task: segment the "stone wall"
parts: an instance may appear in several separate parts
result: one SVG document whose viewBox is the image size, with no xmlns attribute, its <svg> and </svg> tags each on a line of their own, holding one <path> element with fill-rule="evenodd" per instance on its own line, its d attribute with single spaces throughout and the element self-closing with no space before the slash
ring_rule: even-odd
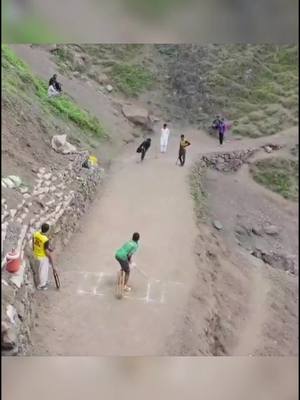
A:
<svg viewBox="0 0 300 400">
<path fill-rule="evenodd" d="M 215 169 L 221 172 L 234 172 L 238 170 L 244 163 L 248 162 L 248 159 L 256 153 L 260 149 L 246 149 L 248 150 L 243 150 L 227 152 L 217 152 L 202 156 L 201 161 L 201 166 Z"/>
<path fill-rule="evenodd" d="M 35 319 L 35 290 L 34 275 L 32 265 L 31 243 L 32 233 L 45 222 L 49 223 L 51 227 L 49 237 L 54 245 L 56 254 L 66 245 L 78 226 L 80 218 L 94 197 L 103 176 L 103 169 L 98 167 L 91 169 L 82 168 L 82 164 L 87 154 L 83 152 L 75 155 L 73 160 L 69 164 L 65 171 L 56 172 L 42 168 L 36 171 L 36 178 L 34 187 L 31 193 L 23 193 L 23 199 L 16 209 L 9 210 L 5 200 L 2 200 L 2 319 L 1 346 L 3 355 L 10 355 L 25 354 L 30 340 L 30 332 Z M 22 262 L 22 266 L 18 272 L 13 274 L 6 271 L 5 266 L 5 255 L 13 248 L 18 249 Z"/>
</svg>

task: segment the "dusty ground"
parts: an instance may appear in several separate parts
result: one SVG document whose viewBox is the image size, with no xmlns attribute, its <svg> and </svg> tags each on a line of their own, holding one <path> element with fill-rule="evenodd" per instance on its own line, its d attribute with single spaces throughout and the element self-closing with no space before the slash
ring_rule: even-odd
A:
<svg viewBox="0 0 300 400">
<path fill-rule="evenodd" d="M 188 175 L 192 160 L 199 157 L 198 148 L 203 152 L 210 151 L 214 143 L 211 138 L 202 139 L 197 132 L 190 132 L 189 137 L 193 143 L 186 168 L 175 167 L 174 159 L 178 139 L 171 138 L 168 155 L 162 156 L 154 146 L 144 164 L 137 163 L 133 146 L 116 161 L 101 198 L 97 199 L 84 219 L 81 230 L 57 261 L 61 275 L 64 289 L 59 293 L 52 291 L 40 294 L 39 318 L 34 334 L 33 354 L 70 355 L 215 355 L 219 354 L 250 355 L 297 355 L 297 277 L 271 268 L 253 257 L 244 249 L 237 245 L 233 234 L 235 225 L 229 222 L 240 212 L 252 220 L 252 213 L 259 219 L 259 206 L 264 207 L 261 212 L 270 219 L 268 206 L 272 205 L 278 224 L 281 211 L 287 215 L 283 232 L 290 241 L 291 251 L 296 252 L 295 229 L 296 206 L 291 204 L 292 216 L 271 198 L 263 201 L 264 190 L 257 196 L 258 185 L 250 184 L 245 192 L 245 181 L 239 182 L 239 172 L 236 176 L 208 173 L 207 185 L 210 195 L 210 212 L 224 224 L 225 230 L 216 234 L 209 225 L 200 226 L 200 238 L 194 220 L 192 199 L 189 194 Z M 113 298 L 113 288 L 117 267 L 113 258 L 114 250 L 135 230 L 139 230 L 142 236 L 140 253 L 136 256 L 137 265 L 147 274 L 148 280 L 136 271 L 132 275 L 133 292 L 121 303 Z M 226 143 L 227 148 L 242 148 L 250 143 Z M 249 203 L 246 207 L 242 196 L 247 196 Z M 250 195 L 259 202 L 252 205 Z"/>
<path fill-rule="evenodd" d="M 214 234 L 206 224 L 200 223 L 200 233 L 196 247 L 198 258 L 198 277 L 187 307 L 184 328 L 171 337 L 172 347 L 168 351 L 180 355 L 185 354 L 201 355 L 205 354 L 252 355 L 297 355 L 298 332 L 296 328 L 298 323 L 298 280 L 297 276 L 267 265 L 250 254 L 253 248 L 261 247 L 269 251 L 294 255 L 298 260 L 298 244 L 296 239 L 298 235 L 298 204 L 287 200 L 255 183 L 248 172 L 248 167 L 246 163 L 236 174 L 224 174 L 211 170 L 207 171 L 204 184 L 207 195 L 207 203 L 208 221 L 219 220 L 225 229 Z M 279 235 L 247 236 L 242 238 L 236 234 L 252 227 L 261 227 L 268 223 L 275 224 L 279 229 Z M 289 149 L 297 139 L 296 130 L 290 130 L 272 139 L 274 143 L 284 143 L 287 147 L 277 152 L 279 156 L 289 156 Z M 266 153 L 261 150 L 249 162 L 266 157 Z M 235 148 L 235 143 L 227 143 L 228 148 Z"/>
<path fill-rule="evenodd" d="M 209 217 L 223 222 L 224 230 L 218 232 L 208 224 L 196 224 L 188 179 L 191 165 L 199 156 L 216 150 L 216 141 L 202 132 L 183 130 L 192 142 L 186 166 L 182 168 L 175 166 L 179 134 L 183 131 L 177 127 L 173 127 L 167 155 L 161 155 L 158 150 L 158 136 L 154 137 L 153 145 L 143 164 L 138 163 L 135 151 L 136 144 L 129 144 L 125 150 L 118 154 L 104 188 L 83 220 L 81 230 L 74 237 L 72 242 L 56 260 L 62 283 L 62 289 L 59 293 L 53 289 L 37 294 L 39 305 L 31 354 L 36 355 L 217 355 L 246 355 L 253 354 L 276 355 L 297 355 L 298 339 L 297 335 L 298 317 L 297 277 L 267 266 L 250 255 L 248 250 L 238 245 L 234 234 L 238 217 L 256 223 L 262 219 L 269 219 L 281 228 L 279 245 L 293 254 L 298 254 L 296 221 L 298 211 L 295 205 L 283 200 L 252 182 L 244 169 L 233 175 L 208 172 L 205 188 L 209 194 Z M 136 257 L 137 265 L 146 273 L 147 278 L 135 270 L 132 274 L 133 292 L 123 301 L 117 301 L 112 294 L 118 266 L 114 259 L 114 252 L 136 230 L 141 233 L 141 248 Z M 64 86 L 79 103 L 112 127 L 114 139 L 122 128 L 122 122 L 111 110 L 112 103 L 91 87 L 65 79 Z M 265 143 L 295 144 L 297 129 L 268 138 L 225 142 L 224 150 L 242 149 Z M 54 66 L 42 57 L 43 51 L 25 47 L 17 49 L 36 73 L 46 78 L 52 74 Z M 127 124 L 125 133 L 131 134 Z M 276 246 L 276 241 L 269 246 Z"/>
</svg>

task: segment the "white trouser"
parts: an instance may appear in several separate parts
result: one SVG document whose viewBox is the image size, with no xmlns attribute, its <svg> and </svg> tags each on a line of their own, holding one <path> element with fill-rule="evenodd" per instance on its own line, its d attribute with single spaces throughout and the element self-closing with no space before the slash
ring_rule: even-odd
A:
<svg viewBox="0 0 300 400">
<path fill-rule="evenodd" d="M 56 90 L 55 89 L 53 86 L 49 86 L 48 91 L 48 97 L 59 96 L 60 94 L 61 93 Z"/>
<path fill-rule="evenodd" d="M 160 143 L 160 148 L 161 152 L 166 152 L 168 143 L 168 139 L 169 135 L 167 134 L 161 134 Z"/>
<path fill-rule="evenodd" d="M 42 287 L 46 285 L 47 285 L 48 281 L 49 268 L 51 267 L 48 257 L 44 257 L 43 259 L 39 260 L 39 272 L 38 270 L 39 276 L 39 286 L 37 287 Z"/>
</svg>

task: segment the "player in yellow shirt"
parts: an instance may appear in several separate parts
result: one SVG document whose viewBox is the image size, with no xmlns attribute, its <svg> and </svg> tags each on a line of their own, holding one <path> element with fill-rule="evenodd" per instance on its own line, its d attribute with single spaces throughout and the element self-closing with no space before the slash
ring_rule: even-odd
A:
<svg viewBox="0 0 300 400">
<path fill-rule="evenodd" d="M 50 227 L 47 223 L 43 223 L 41 227 L 41 231 L 34 232 L 32 241 L 33 251 L 34 256 L 38 263 L 39 284 L 37 287 L 38 290 L 47 290 L 48 279 L 49 267 L 53 267 L 53 260 L 51 254 L 51 249 L 49 243 L 49 239 L 46 234 L 48 233 Z"/>
<path fill-rule="evenodd" d="M 182 133 L 181 137 L 179 151 L 179 156 L 178 156 L 180 163 L 181 166 L 184 166 L 186 154 L 186 146 L 187 148 L 190 144 L 190 142 L 189 141 L 185 139 L 184 135 Z"/>
</svg>

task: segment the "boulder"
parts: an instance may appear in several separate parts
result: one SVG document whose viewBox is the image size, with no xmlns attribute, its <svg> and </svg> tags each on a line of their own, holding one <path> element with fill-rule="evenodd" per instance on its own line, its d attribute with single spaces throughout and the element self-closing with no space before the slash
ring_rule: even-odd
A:
<svg viewBox="0 0 300 400">
<path fill-rule="evenodd" d="M 67 135 L 54 135 L 52 138 L 51 145 L 54 150 L 59 153 L 66 154 L 74 153 L 77 152 L 77 148 L 68 142 L 67 141 Z"/>
<path fill-rule="evenodd" d="M 255 234 L 257 236 L 262 236 L 263 232 L 262 228 L 259 226 L 253 226 L 252 229 L 253 234 Z"/>
<path fill-rule="evenodd" d="M 272 152 L 272 148 L 269 146 L 265 146 L 264 148 L 267 153 L 271 153 Z"/>
<path fill-rule="evenodd" d="M 278 227 L 274 225 L 268 225 L 264 226 L 264 232 L 269 235 L 277 235 L 278 233 Z"/>
<path fill-rule="evenodd" d="M 111 85 L 107 85 L 106 88 L 106 89 L 110 94 L 113 90 L 113 87 Z"/>
<path fill-rule="evenodd" d="M 94 73 L 94 78 L 99 84 L 104 85 L 108 83 L 109 82 L 109 78 L 106 74 L 99 72 L 101 73 Z"/>
<path fill-rule="evenodd" d="M 22 194 L 23 194 L 27 193 L 29 189 L 27 187 L 23 186 L 21 187 L 19 188 L 21 189 L 19 189 L 21 193 Z"/>
<path fill-rule="evenodd" d="M 11 179 L 7 178 L 2 178 L 2 186 L 5 188 L 9 188 L 11 189 L 15 187 L 15 185 L 13 181 Z"/>
<path fill-rule="evenodd" d="M 86 59 L 82 56 L 79 54 L 74 54 L 74 61 L 77 67 L 82 68 L 84 67 L 86 63 Z"/>
<path fill-rule="evenodd" d="M 15 307 L 14 307 L 10 304 L 8 304 L 6 308 L 6 314 L 10 322 L 10 323 L 14 325 L 16 323 L 17 315 Z"/>
<path fill-rule="evenodd" d="M 17 343 L 17 336 L 14 328 L 10 327 L 7 329 L 3 331 L 5 332 L 2 332 L 1 343 L 1 349 L 4 350 L 12 350 L 16 347 Z"/>
<path fill-rule="evenodd" d="M 8 176 L 8 180 L 9 179 L 14 183 L 14 187 L 18 187 L 21 186 L 22 182 L 21 178 L 18 176 L 10 175 L 12 176 Z"/>
<path fill-rule="evenodd" d="M 149 115 L 148 111 L 145 109 L 137 106 L 129 105 L 125 105 L 122 107 L 122 111 L 125 117 L 130 121 L 137 125 L 148 126 L 149 122 L 150 122 Z"/>
<path fill-rule="evenodd" d="M 216 229 L 221 230 L 223 229 L 223 226 L 220 221 L 216 220 L 214 220 L 213 223 L 213 225 Z"/>
<path fill-rule="evenodd" d="M 154 115 L 150 115 L 149 118 L 150 122 L 153 124 L 154 124 L 158 123 L 161 119 L 158 117 Z"/>
</svg>

